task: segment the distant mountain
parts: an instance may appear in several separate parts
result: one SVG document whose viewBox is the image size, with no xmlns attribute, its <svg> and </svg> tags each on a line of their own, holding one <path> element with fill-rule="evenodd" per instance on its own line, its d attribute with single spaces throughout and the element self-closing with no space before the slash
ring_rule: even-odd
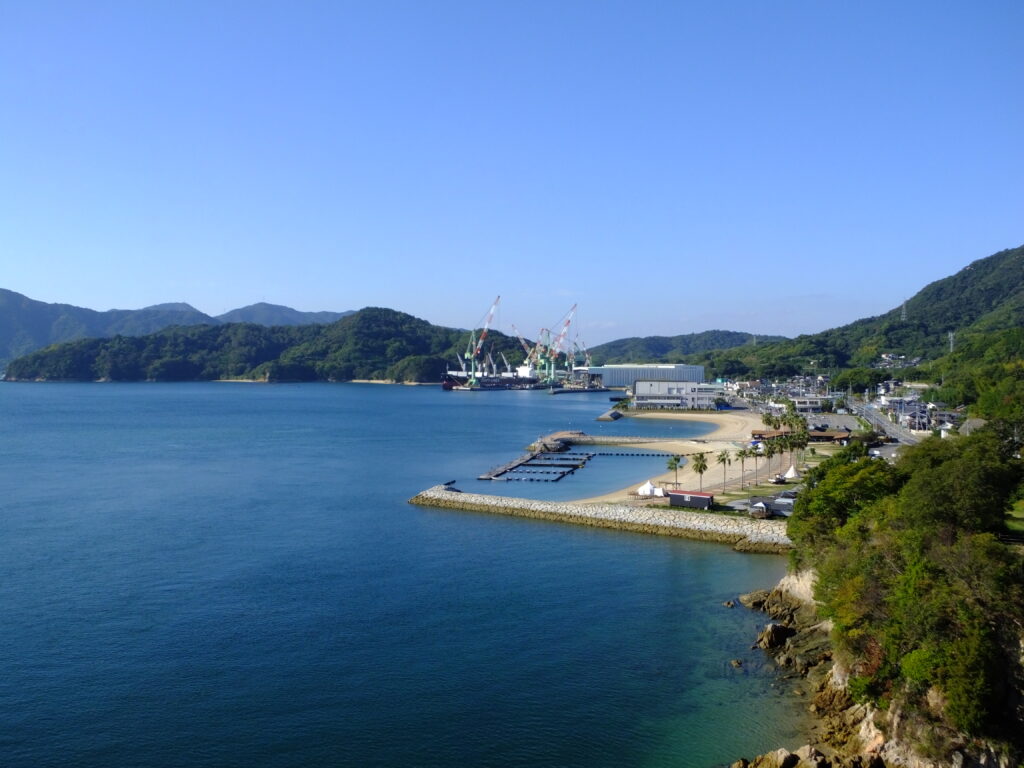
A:
<svg viewBox="0 0 1024 768">
<path fill-rule="evenodd" d="M 222 323 L 252 323 L 268 326 L 293 326 L 313 324 L 329 324 L 353 313 L 353 311 L 341 312 L 305 312 L 293 309 L 289 307 L 261 302 L 227 312 L 215 318 Z"/>
<path fill-rule="evenodd" d="M 469 331 L 436 326 L 407 314 L 384 308 L 365 308 L 329 325 L 279 326 L 268 327 L 252 324 L 228 324 L 170 328 L 142 337 L 121 336 L 111 339 L 83 339 L 37 351 L 8 363 L 8 380 L 108 380 L 127 381 L 150 380 L 173 381 L 231 379 L 237 378 L 270 381 L 345 381 L 355 379 L 390 379 L 404 381 L 439 382 L 445 369 L 466 347 Z M 513 363 L 523 357 L 518 341 L 493 330 L 487 340 L 496 357 L 503 351 Z"/>
<path fill-rule="evenodd" d="M 973 262 L 955 274 L 929 284 L 902 305 L 878 316 L 859 320 L 844 326 L 786 341 L 706 355 L 700 360 L 689 360 L 707 365 L 717 376 L 781 376 L 810 371 L 821 371 L 870 366 L 884 353 L 904 356 L 908 359 L 933 360 L 949 352 L 949 332 L 960 338 L 976 333 L 1006 330 L 1024 326 L 1024 245 Z"/>
<path fill-rule="evenodd" d="M 85 337 L 147 334 L 172 325 L 192 325 L 217 322 L 212 318 L 186 304 L 165 304 L 138 310 L 112 310 L 101 312 L 65 304 L 53 304 L 36 301 L 16 292 L 0 289 L 0 369 L 10 359 L 51 344 Z"/>
<path fill-rule="evenodd" d="M 143 336 L 171 326 L 215 325 L 226 322 L 251 322 L 263 325 L 300 325 L 332 322 L 349 313 L 315 312 L 300 312 L 289 308 L 266 304 L 258 304 L 230 312 L 217 318 L 208 315 L 183 302 L 159 304 L 136 310 L 118 310 L 98 311 L 66 304 L 40 302 L 10 290 L 0 289 L 0 371 L 12 359 L 49 345 L 85 338 L 103 338 L 115 336 Z M 242 320 L 224 319 L 236 315 L 247 319 Z"/>
<path fill-rule="evenodd" d="M 673 336 L 630 337 L 613 341 L 594 347 L 590 351 L 595 363 L 606 364 L 637 362 L 681 362 L 684 356 L 707 351 L 729 349 L 753 343 L 755 339 L 754 334 L 732 331 L 710 330 L 704 332 Z M 760 343 L 784 340 L 783 336 L 757 336 L 756 341 Z"/>
</svg>

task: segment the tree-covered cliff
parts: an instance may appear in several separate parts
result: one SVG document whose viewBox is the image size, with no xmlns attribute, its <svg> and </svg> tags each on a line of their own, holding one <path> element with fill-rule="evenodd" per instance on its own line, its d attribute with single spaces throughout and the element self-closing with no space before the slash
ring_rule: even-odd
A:
<svg viewBox="0 0 1024 768">
<path fill-rule="evenodd" d="M 1024 747 L 1024 675 L 1019 654 L 1024 633 L 1024 561 L 1019 551 L 1000 541 L 1010 504 L 1024 495 L 1024 465 L 1019 457 L 1022 423 L 999 422 L 973 435 L 949 440 L 934 438 L 907 449 L 894 465 L 864 456 L 862 448 L 849 448 L 814 469 L 788 523 L 797 563 L 818 571 L 817 594 L 823 614 L 834 622 L 833 638 L 838 659 L 850 672 L 850 690 L 858 698 L 901 710 L 931 723 L 940 732 L 956 732 Z"/>
</svg>

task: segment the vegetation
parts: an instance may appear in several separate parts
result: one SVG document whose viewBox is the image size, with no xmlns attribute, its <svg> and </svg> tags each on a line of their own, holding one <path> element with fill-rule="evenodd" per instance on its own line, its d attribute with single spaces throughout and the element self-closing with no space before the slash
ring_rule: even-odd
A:
<svg viewBox="0 0 1024 768">
<path fill-rule="evenodd" d="M 383 379 L 437 382 L 448 364 L 452 364 L 465 349 L 470 332 L 436 326 L 406 314 L 379 308 L 365 308 L 330 325 L 265 327 L 251 324 L 209 325 L 169 328 L 148 336 L 82 340 L 44 349 L 11 362 L 7 370 L 8 379 L 42 380 L 186 381 L 242 378 L 269 381 L 345 381 L 355 379 Z M 514 360 L 523 357 L 517 341 L 492 331 L 487 342 Z"/>
<path fill-rule="evenodd" d="M 675 481 L 678 486 L 678 469 L 680 465 L 681 457 L 677 455 L 674 455 L 669 458 L 667 462 L 667 470 L 675 472 Z"/>
<path fill-rule="evenodd" d="M 721 450 L 716 456 L 716 463 L 722 466 L 723 472 L 723 481 L 722 490 L 725 491 L 727 479 L 727 468 L 732 462 L 731 455 L 728 450 Z"/>
<path fill-rule="evenodd" d="M 289 307 L 261 302 L 230 311 L 216 317 L 216 321 L 223 323 L 253 323 L 266 326 L 329 324 L 353 313 L 352 311 L 342 312 L 305 312 L 293 309 Z"/>
<path fill-rule="evenodd" d="M 667 337 L 663 336 L 637 337 L 624 338 L 596 346 L 589 351 L 597 364 L 607 364 L 654 361 L 673 363 L 685 362 L 685 356 L 712 350 L 724 350 L 753 343 L 754 336 L 750 333 L 716 330 L 704 331 L 704 332 Z M 784 340 L 782 336 L 764 336 L 757 339 L 762 342 Z"/>
<path fill-rule="evenodd" d="M 700 480 L 700 490 L 702 493 L 703 487 L 702 483 L 703 479 L 703 474 L 708 470 L 708 463 L 706 453 L 700 452 L 692 456 L 693 467 L 694 471 L 698 473 Z"/>
<path fill-rule="evenodd" d="M 862 391 L 872 377 L 892 375 L 883 371 L 867 372 L 883 353 L 903 355 L 910 359 L 934 360 L 948 353 L 948 332 L 956 332 L 958 346 L 960 337 L 1024 327 L 1024 245 L 976 261 L 957 273 L 927 286 L 906 302 L 906 320 L 901 319 L 904 307 L 897 307 L 880 316 L 860 320 L 842 327 L 778 342 L 707 351 L 686 355 L 678 361 L 705 365 L 710 375 L 735 378 L 773 378 L 810 373 L 820 373 L 859 369 L 857 377 L 849 382 L 855 391 Z M 668 360 L 651 356 L 650 360 Z"/>
<path fill-rule="evenodd" d="M 350 313 L 309 313 L 271 304 L 257 304 L 232 311 L 217 317 L 211 317 L 184 303 L 163 304 L 136 310 L 110 310 L 102 312 L 65 304 L 53 304 L 37 301 L 12 291 L 0 289 L 0 371 L 9 360 L 50 345 L 85 338 L 106 338 L 116 336 L 143 336 L 173 326 L 215 325 L 223 323 L 249 322 L 264 325 L 300 325 L 332 322 Z"/>
<path fill-rule="evenodd" d="M 1021 425 L 1001 423 L 968 436 L 947 440 L 932 438 L 906 450 L 896 465 L 868 458 L 863 445 L 853 444 L 812 470 L 788 525 L 796 563 L 818 570 L 817 596 L 827 617 L 833 621 L 837 656 L 851 671 L 851 690 L 858 696 L 885 705 L 895 704 L 972 736 L 1000 739 L 1024 746 L 1020 647 L 1024 624 L 1024 559 L 996 537 L 1004 530 L 1004 516 L 1014 500 L 1024 496 L 1024 464 L 1019 457 Z"/>
</svg>

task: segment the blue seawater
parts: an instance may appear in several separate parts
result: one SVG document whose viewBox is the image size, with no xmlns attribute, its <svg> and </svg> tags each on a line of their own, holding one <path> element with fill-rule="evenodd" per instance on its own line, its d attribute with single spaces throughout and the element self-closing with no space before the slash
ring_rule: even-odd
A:
<svg viewBox="0 0 1024 768">
<path fill-rule="evenodd" d="M 740 555 L 725 546 L 520 519 L 419 508 L 406 503 L 421 488 L 453 479 L 464 489 L 558 498 L 584 497 L 637 483 L 664 469 L 665 456 L 600 458 L 562 483 L 481 483 L 476 475 L 519 454 L 535 436 L 561 428 L 621 434 L 698 434 L 702 427 L 661 421 L 594 422 L 609 402 L 598 395 L 551 396 L 542 392 L 444 393 L 437 388 L 366 385 L 4 384 L 0 393 L 0 765 L 18 766 L 713 766 L 784 744 L 795 748 L 803 735 L 800 707 L 751 643 L 762 617 L 720 604 L 740 592 L 770 585 L 785 572 L 783 557 Z"/>
</svg>

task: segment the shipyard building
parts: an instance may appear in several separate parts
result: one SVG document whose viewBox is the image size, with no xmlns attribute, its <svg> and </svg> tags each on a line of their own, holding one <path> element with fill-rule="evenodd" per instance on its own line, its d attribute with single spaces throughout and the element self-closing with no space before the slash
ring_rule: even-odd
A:
<svg viewBox="0 0 1024 768">
<path fill-rule="evenodd" d="M 615 364 L 574 369 L 574 375 L 582 378 L 592 385 L 613 388 L 633 388 L 637 381 L 661 381 L 702 383 L 704 379 L 704 366 L 681 364 Z"/>
</svg>

